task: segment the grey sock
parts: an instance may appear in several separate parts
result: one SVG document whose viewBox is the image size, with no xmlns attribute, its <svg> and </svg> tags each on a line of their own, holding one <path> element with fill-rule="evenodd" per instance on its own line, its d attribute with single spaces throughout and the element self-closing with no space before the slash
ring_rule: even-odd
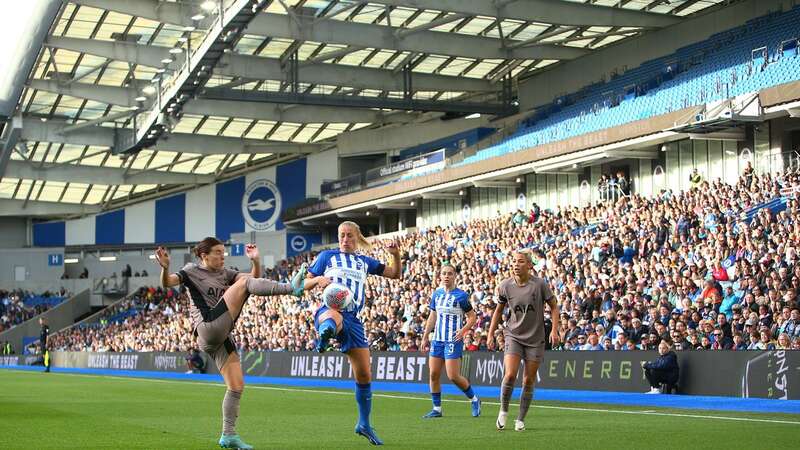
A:
<svg viewBox="0 0 800 450">
<path fill-rule="evenodd" d="M 242 393 L 243 392 L 227 389 L 222 403 L 223 423 L 223 435 L 231 435 L 235 434 L 235 426 L 239 411 L 239 406 Z"/>
<path fill-rule="evenodd" d="M 514 386 L 503 381 L 501 388 L 501 406 L 500 408 L 501 412 L 507 413 L 509 409 L 509 405 L 512 395 Z"/>
<path fill-rule="evenodd" d="M 516 420 L 524 421 L 532 401 L 534 389 L 533 385 L 529 387 L 523 385 L 523 388 L 520 400 L 520 407 L 519 414 Z"/>
<path fill-rule="evenodd" d="M 247 279 L 246 284 L 247 291 L 251 294 L 261 296 L 284 295 L 291 294 L 294 290 L 290 283 L 279 283 L 274 281 L 261 278 L 251 278 L 253 277 Z"/>
</svg>

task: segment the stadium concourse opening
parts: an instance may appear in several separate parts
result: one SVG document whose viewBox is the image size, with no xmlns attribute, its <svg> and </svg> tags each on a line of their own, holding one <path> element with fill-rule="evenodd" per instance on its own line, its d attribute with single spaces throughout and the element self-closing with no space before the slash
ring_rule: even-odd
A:
<svg viewBox="0 0 800 450">
<path fill-rule="evenodd" d="M 181 448 L 343 448 L 380 444 L 438 448 L 529 448 L 532 443 L 577 449 L 589 442 L 624 442 L 631 447 L 696 447 L 700 441 L 731 448 L 792 446 L 800 417 L 800 6 L 792 0 L 514 0 L 441 2 L 433 0 L 43 0 L 16 4 L 0 13 L 0 44 L 9 74 L 0 80 L 0 377 L 3 387 L 0 448 Z M 666 437 L 643 430 L 682 430 Z"/>
</svg>

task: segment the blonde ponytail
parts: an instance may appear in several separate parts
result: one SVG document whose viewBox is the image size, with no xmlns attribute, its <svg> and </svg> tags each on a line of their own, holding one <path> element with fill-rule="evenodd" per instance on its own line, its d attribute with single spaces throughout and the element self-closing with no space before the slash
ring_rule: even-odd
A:
<svg viewBox="0 0 800 450">
<path fill-rule="evenodd" d="M 339 228 L 344 226 L 348 226 L 352 228 L 356 231 L 357 239 L 357 247 L 363 251 L 368 252 L 372 251 L 372 244 L 365 238 L 361 232 L 359 225 L 352 221 L 347 221 L 340 223 Z"/>
</svg>

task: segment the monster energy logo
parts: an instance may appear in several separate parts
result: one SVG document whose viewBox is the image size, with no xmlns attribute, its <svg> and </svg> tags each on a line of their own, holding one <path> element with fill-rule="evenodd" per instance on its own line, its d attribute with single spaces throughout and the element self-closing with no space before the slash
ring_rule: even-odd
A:
<svg viewBox="0 0 800 450">
<path fill-rule="evenodd" d="M 246 352 L 242 361 L 242 365 L 245 369 L 245 373 L 249 375 L 265 375 L 269 367 L 269 363 L 267 355 L 263 352 Z M 262 365 L 262 362 L 267 359 L 266 363 Z"/>
<path fill-rule="evenodd" d="M 758 356 L 747 361 L 742 379 L 742 397 L 754 397 L 780 399 L 789 399 L 789 379 L 787 376 L 789 372 L 790 366 L 787 360 L 787 355 L 785 351 L 777 351 L 775 352 L 766 352 Z"/>
</svg>

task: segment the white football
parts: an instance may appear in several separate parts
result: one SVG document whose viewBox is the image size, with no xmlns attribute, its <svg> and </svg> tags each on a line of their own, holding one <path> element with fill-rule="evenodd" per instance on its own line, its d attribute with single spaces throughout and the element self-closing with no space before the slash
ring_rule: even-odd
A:
<svg viewBox="0 0 800 450">
<path fill-rule="evenodd" d="M 334 310 L 343 310 L 348 308 L 353 301 L 353 293 L 347 286 L 337 283 L 330 283 L 323 291 L 322 295 L 325 305 Z"/>
</svg>

